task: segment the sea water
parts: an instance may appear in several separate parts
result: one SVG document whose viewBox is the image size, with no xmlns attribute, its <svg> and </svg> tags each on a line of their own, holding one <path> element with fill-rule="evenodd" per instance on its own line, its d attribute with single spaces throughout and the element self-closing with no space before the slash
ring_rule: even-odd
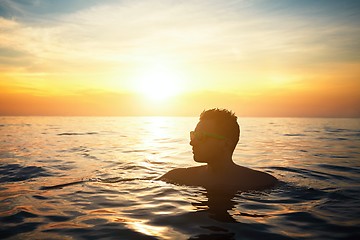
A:
<svg viewBox="0 0 360 240">
<path fill-rule="evenodd" d="M 360 239 L 360 119 L 256 118 L 240 118 L 241 138 L 234 154 L 234 161 L 240 165 L 267 172 L 277 177 L 281 181 L 274 188 L 262 191 L 248 191 L 231 194 L 208 191 L 201 187 L 178 186 L 155 179 L 173 168 L 199 166 L 193 161 L 188 131 L 193 130 L 198 122 L 198 118 L 182 117 L 0 117 L 0 239 L 11 239 Z"/>
</svg>

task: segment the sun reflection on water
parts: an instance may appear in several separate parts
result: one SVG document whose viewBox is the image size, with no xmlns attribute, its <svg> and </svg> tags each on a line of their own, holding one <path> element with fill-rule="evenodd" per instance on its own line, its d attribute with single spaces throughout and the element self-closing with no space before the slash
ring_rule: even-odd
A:
<svg viewBox="0 0 360 240">
<path fill-rule="evenodd" d="M 132 222 L 128 223 L 128 227 L 129 227 L 136 231 L 144 234 L 150 236 L 156 236 L 161 238 L 162 239 L 172 239 L 168 236 L 167 231 L 168 233 L 168 229 L 167 227 L 153 226 L 147 224 L 147 222 L 142 222 L 134 221 L 136 222 Z"/>
<path fill-rule="evenodd" d="M 158 162 L 160 158 L 158 155 L 162 153 L 158 150 L 166 148 L 166 143 L 169 142 L 172 137 L 172 132 L 171 132 L 174 127 L 171 118 L 167 117 L 145 117 L 144 122 L 143 129 L 145 133 L 141 138 L 140 145 L 139 147 L 142 149 L 147 149 L 145 159 L 154 162 Z M 149 165 L 149 168 L 151 164 L 145 161 L 141 164 Z"/>
<path fill-rule="evenodd" d="M 158 139 L 163 139 L 171 136 L 169 129 L 173 124 L 171 122 L 171 118 L 169 117 L 146 117 L 144 123 L 145 130 L 148 134 L 146 136 L 145 140 Z"/>
</svg>

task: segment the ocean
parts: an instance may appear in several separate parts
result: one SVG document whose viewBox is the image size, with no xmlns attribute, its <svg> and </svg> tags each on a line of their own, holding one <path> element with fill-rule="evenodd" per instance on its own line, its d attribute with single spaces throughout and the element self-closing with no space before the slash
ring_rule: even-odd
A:
<svg viewBox="0 0 360 240">
<path fill-rule="evenodd" d="M 267 172 L 277 177 L 281 181 L 273 188 L 261 191 L 247 191 L 230 194 L 208 191 L 202 187 L 179 186 L 155 179 L 173 168 L 199 166 L 193 161 L 188 132 L 194 129 L 198 121 L 197 117 L 0 117 L 0 239 L 7 239 L 308 239 L 360 239 L 360 119 L 316 118 L 238 118 L 241 129 L 241 138 L 234 154 L 234 161 L 240 165 Z"/>
</svg>

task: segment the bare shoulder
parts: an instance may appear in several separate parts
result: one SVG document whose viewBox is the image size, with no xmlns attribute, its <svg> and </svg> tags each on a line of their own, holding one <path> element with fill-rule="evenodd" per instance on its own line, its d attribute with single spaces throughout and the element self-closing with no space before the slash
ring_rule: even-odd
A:
<svg viewBox="0 0 360 240">
<path fill-rule="evenodd" d="M 186 172 L 186 168 L 176 168 L 178 169 L 173 169 L 169 171 L 160 177 L 160 180 L 169 180 L 174 178 L 178 178 L 176 177 L 185 173 L 183 172 Z"/>
<path fill-rule="evenodd" d="M 167 182 L 183 184 L 187 184 L 188 179 L 189 181 L 189 176 L 193 176 L 193 174 L 197 174 L 201 172 L 204 167 L 205 166 L 196 166 L 198 167 L 180 168 L 173 169 L 168 172 L 159 178 L 159 180 L 162 180 Z"/>
<path fill-rule="evenodd" d="M 272 186 L 276 184 L 278 182 L 277 178 L 276 178 L 270 174 L 265 172 L 255 170 L 253 170 L 257 172 L 260 180 L 268 186 Z"/>
<path fill-rule="evenodd" d="M 278 182 L 277 178 L 265 172 L 248 168 L 239 166 L 237 170 L 242 174 L 238 175 L 244 177 L 244 179 L 247 179 L 246 184 L 249 188 L 256 189 L 263 189 L 267 188 L 272 187 Z"/>
</svg>

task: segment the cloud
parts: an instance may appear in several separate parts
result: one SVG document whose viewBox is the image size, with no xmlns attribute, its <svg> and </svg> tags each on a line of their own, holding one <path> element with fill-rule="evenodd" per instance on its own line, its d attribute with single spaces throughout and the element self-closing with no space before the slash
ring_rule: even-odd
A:
<svg viewBox="0 0 360 240">
<path fill-rule="evenodd" d="M 83 10 L 90 7 L 98 5 L 101 1 L 87 0 L 64 0 L 60 1 L 52 0 L 2 0 L 0 7 L 0 16 L 10 19 L 16 19 L 21 22 L 25 23 L 29 25 L 40 25 L 44 26 L 54 24 L 56 20 L 58 21 L 60 20 L 56 18 L 59 16 Z M 108 4 L 114 2 L 120 2 L 117 0 L 102 0 L 101 4 Z"/>
<path fill-rule="evenodd" d="M 13 79 L 43 91 L 45 85 L 53 89 L 61 88 L 72 93 L 88 87 L 103 89 L 106 84 L 112 88 L 111 81 L 121 82 L 118 90 L 123 88 L 130 79 L 125 77 L 128 70 L 162 59 L 183 63 L 193 75 L 196 82 L 192 86 L 209 90 L 231 92 L 256 96 L 270 90 L 288 89 L 291 84 L 295 90 L 298 86 L 317 87 L 319 82 L 324 85 L 328 82 L 335 86 L 344 80 L 353 83 L 358 76 L 357 72 L 353 70 L 359 66 L 360 30 L 357 25 L 359 17 L 357 5 L 353 6 L 349 0 L 341 4 L 326 0 L 327 5 L 281 1 L 273 4 L 268 1 L 221 1 L 217 0 L 183 1 L 87 1 L 83 0 L 49 1 L 16 1 L 3 0 L 0 9 L 0 53 L 0 68 L 4 75 L 12 76 L 0 80 L 4 82 Z M 238 99 L 232 97 L 230 102 L 236 103 Z M 300 93 L 304 88 L 296 90 Z"/>
<path fill-rule="evenodd" d="M 8 8 L 14 9 L 15 15 L 25 11 L 32 12 L 39 8 L 38 13 L 45 13 L 44 22 L 52 17 L 51 25 L 29 25 L 23 22 L 2 19 L 2 29 L 8 28 L 1 42 L 3 46 L 28 52 L 40 59 L 49 60 L 66 59 L 70 61 L 81 61 L 112 62 L 147 61 L 155 54 L 169 54 L 178 59 L 189 61 L 236 61 L 245 62 L 254 60 L 286 62 L 292 60 L 305 65 L 310 61 L 335 61 L 337 56 L 342 55 L 342 61 L 358 59 L 350 49 L 359 48 L 358 42 L 359 30 L 354 24 L 346 26 L 323 13 L 319 16 L 308 14 L 304 17 L 304 10 L 299 12 L 292 10 L 290 4 L 279 5 L 276 9 L 272 8 L 270 12 L 265 12 L 267 3 L 262 1 L 256 1 L 251 4 L 241 1 L 232 1 L 228 2 L 216 1 L 179 2 L 163 1 L 107 1 L 95 4 L 87 1 L 77 1 L 72 9 L 72 4 L 64 2 L 56 5 L 41 1 L 33 1 L 24 6 L 21 1 L 5 1 Z M 29 14 L 28 18 L 35 18 L 40 15 Z M 54 14 L 56 9 L 62 14 Z"/>
</svg>

